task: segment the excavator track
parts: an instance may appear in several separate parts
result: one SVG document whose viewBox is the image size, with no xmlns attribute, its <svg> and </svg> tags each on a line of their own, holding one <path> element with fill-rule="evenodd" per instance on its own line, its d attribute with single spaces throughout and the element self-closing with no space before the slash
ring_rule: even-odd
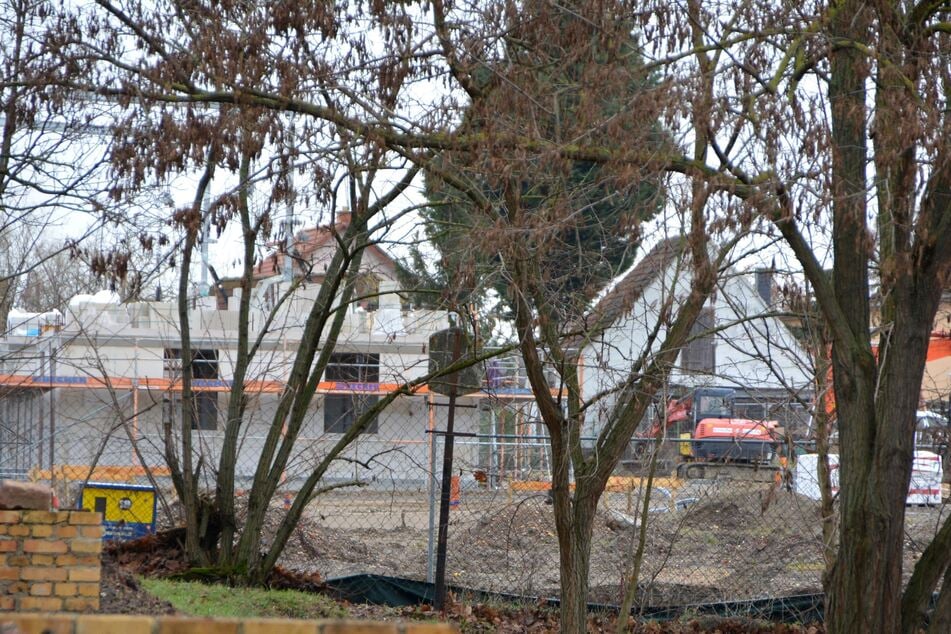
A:
<svg viewBox="0 0 951 634">
<path fill-rule="evenodd" d="M 677 477 L 686 480 L 738 480 L 754 482 L 773 482 L 781 471 L 780 467 L 768 464 L 746 463 L 697 462 L 687 462 L 678 465 L 676 471 Z"/>
</svg>

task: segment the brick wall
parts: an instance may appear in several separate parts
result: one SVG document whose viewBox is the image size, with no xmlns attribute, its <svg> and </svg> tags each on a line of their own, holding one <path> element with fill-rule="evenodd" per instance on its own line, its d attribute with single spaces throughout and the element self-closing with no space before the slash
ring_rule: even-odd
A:
<svg viewBox="0 0 951 634">
<path fill-rule="evenodd" d="M 246 619 L 242 620 L 175 617 L 158 617 L 111 615 L 0 615 L 0 632 L 16 634 L 291 634 L 456 634 L 459 630 L 451 624 L 423 623 L 376 623 L 361 621 L 316 621 L 269 619 Z"/>
<path fill-rule="evenodd" d="M 76 611 L 99 610 L 102 537 L 101 514 L 85 511 L 34 511 L 0 510 L 0 610 L 29 611 Z"/>
</svg>

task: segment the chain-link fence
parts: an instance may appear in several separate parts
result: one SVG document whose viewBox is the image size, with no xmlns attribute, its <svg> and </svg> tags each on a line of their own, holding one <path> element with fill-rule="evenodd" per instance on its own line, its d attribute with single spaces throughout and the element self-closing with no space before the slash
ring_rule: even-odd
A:
<svg viewBox="0 0 951 634">
<path fill-rule="evenodd" d="M 649 490 L 647 474 L 633 475 L 623 467 L 611 478 L 599 505 L 593 531 L 590 570 L 590 600 L 598 603 L 619 604 L 625 594 L 639 546 L 645 499 L 648 490 L 645 538 L 638 581 L 638 604 L 665 605 L 740 600 L 819 591 L 824 563 L 818 501 L 795 493 L 781 482 L 777 485 L 772 468 L 765 467 L 749 479 L 683 479 L 657 473 Z M 547 479 L 520 479 L 505 477 L 493 485 L 491 479 L 473 478 L 461 487 L 458 504 L 452 512 L 448 557 L 450 581 L 463 586 L 535 596 L 557 596 L 559 584 L 558 544 Z M 470 440 L 457 439 L 457 443 L 469 442 L 484 448 L 513 440 L 489 435 Z M 456 472 L 464 478 L 467 472 L 477 472 L 484 463 L 468 464 L 458 459 Z M 532 437 L 522 449 L 548 449 L 542 437 Z"/>
<path fill-rule="evenodd" d="M 817 494 L 797 488 L 793 458 L 782 471 L 775 460 L 750 476 L 725 478 L 716 467 L 688 480 L 658 470 L 650 492 L 637 594 L 641 605 L 665 605 L 775 597 L 820 591 L 825 563 L 821 512 Z M 334 462 L 319 487 L 325 491 L 310 504 L 281 561 L 286 566 L 331 577 L 373 573 L 423 580 L 432 579 L 443 450 L 447 417 L 447 397 L 426 393 L 397 397 Z M 461 587 L 530 596 L 557 596 L 559 585 L 558 545 L 550 496 L 551 456 L 546 432 L 524 387 L 500 386 L 458 399 L 455 414 L 455 444 L 448 547 L 448 582 Z M 178 521 L 166 458 L 166 435 L 181 433 L 180 393 L 139 384 L 117 387 L 53 381 L 4 387 L 0 399 L 0 470 L 3 476 L 53 481 L 63 503 L 78 504 L 81 485 L 89 482 L 157 485 L 159 524 Z M 625 593 L 638 550 L 647 480 L 635 459 L 623 461 L 599 503 L 592 541 L 589 597 L 595 602 L 618 604 Z M 271 530 L 279 525 L 289 498 L 360 412 L 381 396 L 372 384 L 349 383 L 346 390 L 321 390 L 313 399 L 272 507 Z M 224 439 L 227 387 L 199 380 L 196 410 L 190 425 L 196 440 L 193 464 L 199 465 L 205 486 L 212 488 Z M 238 493 L 250 485 L 280 395 L 274 391 L 249 392 L 239 442 L 236 474 Z M 909 506 L 907 516 L 906 571 L 929 542 L 946 513 L 939 482 L 935 504 Z"/>
</svg>

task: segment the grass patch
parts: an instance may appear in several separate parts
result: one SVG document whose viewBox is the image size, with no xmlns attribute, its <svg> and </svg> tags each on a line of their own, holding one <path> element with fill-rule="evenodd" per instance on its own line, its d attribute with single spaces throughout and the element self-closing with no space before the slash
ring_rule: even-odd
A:
<svg viewBox="0 0 951 634">
<path fill-rule="evenodd" d="M 309 619 L 324 618 L 344 618 L 349 615 L 346 610 L 330 598 L 320 595 L 289 590 L 270 590 L 258 588 L 248 588 L 161 579 L 142 579 L 143 586 L 152 594 L 170 603 L 180 612 L 192 616 L 241 618 L 246 617 L 276 617 Z"/>
</svg>

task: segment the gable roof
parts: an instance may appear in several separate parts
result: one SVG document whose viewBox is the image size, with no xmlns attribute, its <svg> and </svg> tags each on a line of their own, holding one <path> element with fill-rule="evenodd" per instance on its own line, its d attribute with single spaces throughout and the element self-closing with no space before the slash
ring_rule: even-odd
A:
<svg viewBox="0 0 951 634">
<path fill-rule="evenodd" d="M 294 235 L 292 244 L 288 250 L 294 257 L 294 267 L 296 272 L 304 267 L 303 262 L 313 263 L 315 253 L 320 249 L 332 241 L 334 233 L 343 233 L 351 220 L 351 214 L 347 212 L 337 213 L 335 225 L 322 225 L 301 230 Z M 254 279 L 261 279 L 281 274 L 284 261 L 285 252 L 279 242 L 274 244 L 275 248 L 263 258 L 261 262 L 254 268 Z M 367 249 L 373 251 L 391 272 L 395 274 L 395 263 L 390 255 L 373 243 Z"/>
<path fill-rule="evenodd" d="M 601 298 L 584 320 L 585 329 L 589 337 L 595 336 L 629 312 L 635 303 L 639 299 L 650 284 L 656 279 L 674 262 L 682 256 L 685 241 L 680 237 L 664 239 L 650 251 L 608 292 Z"/>
<path fill-rule="evenodd" d="M 320 226 L 301 230 L 294 235 L 292 243 L 287 251 L 294 255 L 295 259 L 300 258 L 308 261 L 318 247 L 328 242 L 333 234 L 329 226 Z M 284 256 L 287 254 L 280 247 L 280 243 L 276 243 L 276 248 L 266 255 L 254 269 L 254 278 L 265 278 L 281 274 Z"/>
</svg>

